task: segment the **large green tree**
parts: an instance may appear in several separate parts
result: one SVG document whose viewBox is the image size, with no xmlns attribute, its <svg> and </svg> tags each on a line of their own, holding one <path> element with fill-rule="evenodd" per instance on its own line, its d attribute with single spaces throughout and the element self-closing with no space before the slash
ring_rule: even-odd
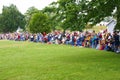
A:
<svg viewBox="0 0 120 80">
<path fill-rule="evenodd" d="M 57 10 L 56 12 L 57 8 L 55 4 L 54 3 L 56 2 L 54 2 L 52 3 L 48 6 L 43 9 L 42 12 L 47 15 L 49 19 L 49 23 L 50 23 L 52 27 L 51 26 L 52 30 L 55 30 L 57 25 L 58 27 L 59 25 L 59 24 L 57 20 L 57 17 L 59 17 L 59 15 L 57 15 Z"/>
<path fill-rule="evenodd" d="M 55 3 L 57 7 L 56 8 L 57 15 L 56 19 L 57 19 L 56 21 L 60 23 L 62 28 L 64 29 L 68 29 L 68 28 L 72 30 L 81 30 L 85 28 L 85 27 L 89 22 L 93 24 L 94 25 L 98 23 L 103 20 L 104 20 L 105 17 L 114 16 L 117 20 L 117 24 L 115 28 L 118 29 L 120 29 L 120 1 L 118 0 L 59 0 Z"/>
<path fill-rule="evenodd" d="M 29 30 L 29 26 L 32 15 L 39 12 L 41 10 L 38 10 L 38 9 L 34 7 L 30 7 L 30 9 L 29 7 L 25 14 L 26 25 L 25 26 L 26 30 L 30 31 Z"/>
<path fill-rule="evenodd" d="M 38 12 L 38 13 L 33 14 L 30 20 L 29 26 L 30 32 L 35 33 L 37 33 L 42 32 L 40 33 L 46 32 L 46 33 L 50 32 L 51 28 L 50 24 L 49 23 L 49 17 L 48 19 L 47 15 L 43 14 L 42 12 Z"/>
<path fill-rule="evenodd" d="M 86 19 L 82 21 L 86 22 L 84 23 L 91 22 L 94 24 L 98 23 L 103 20 L 104 20 L 105 17 L 114 16 L 117 20 L 117 24 L 115 28 L 116 29 L 120 29 L 120 1 L 118 0 L 83 0 L 87 2 L 86 3 L 82 8 L 82 13 L 86 13 L 85 18 Z"/>
<path fill-rule="evenodd" d="M 68 29 L 73 30 L 71 31 L 77 30 L 81 31 L 84 27 L 85 26 L 85 22 L 83 22 L 84 16 L 86 14 L 81 14 L 79 13 L 83 10 L 82 9 L 81 7 L 84 5 L 85 5 L 85 1 L 83 0 L 59 0 L 55 3 L 53 4 L 56 4 L 57 8 L 56 6 L 56 14 L 57 12 L 56 16 L 57 15 L 56 19 L 58 19 L 55 21 L 60 22 L 58 23 L 62 25 L 60 25 L 64 30 Z"/>
<path fill-rule="evenodd" d="M 24 15 L 21 14 L 15 5 L 11 4 L 10 6 L 3 6 L 2 13 L 0 17 L 0 24 L 1 32 L 6 32 L 4 33 L 8 32 L 12 32 L 16 31 L 18 27 L 23 28 L 24 30 L 25 22 Z"/>
</svg>

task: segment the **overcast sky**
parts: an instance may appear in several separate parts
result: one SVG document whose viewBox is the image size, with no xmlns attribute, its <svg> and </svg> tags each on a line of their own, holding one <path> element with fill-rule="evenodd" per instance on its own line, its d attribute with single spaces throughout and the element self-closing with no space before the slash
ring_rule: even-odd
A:
<svg viewBox="0 0 120 80">
<path fill-rule="evenodd" d="M 2 13 L 3 4 L 5 6 L 10 6 L 8 5 L 12 4 L 16 5 L 20 12 L 25 13 L 28 8 L 33 6 L 40 10 L 41 9 L 42 9 L 46 6 L 53 2 L 54 1 L 58 1 L 56 0 L 0 0 L 0 13 Z"/>
</svg>

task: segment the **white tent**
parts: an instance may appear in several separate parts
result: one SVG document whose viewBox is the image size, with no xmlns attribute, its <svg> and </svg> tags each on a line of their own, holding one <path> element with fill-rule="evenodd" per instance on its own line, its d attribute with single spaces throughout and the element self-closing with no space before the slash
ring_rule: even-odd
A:
<svg viewBox="0 0 120 80">
<path fill-rule="evenodd" d="M 19 27 L 18 28 L 16 31 L 18 33 L 24 30 Z"/>
<path fill-rule="evenodd" d="M 112 20 L 106 25 L 107 27 L 107 31 L 112 34 L 117 23 L 117 21 L 113 19 L 114 20 Z"/>
</svg>

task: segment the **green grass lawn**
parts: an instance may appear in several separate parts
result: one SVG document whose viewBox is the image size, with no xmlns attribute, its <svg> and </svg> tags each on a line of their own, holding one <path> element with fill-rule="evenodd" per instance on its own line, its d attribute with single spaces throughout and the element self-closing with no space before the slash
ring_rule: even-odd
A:
<svg viewBox="0 0 120 80">
<path fill-rule="evenodd" d="M 24 42 L 6 41 L 0 41 L 0 80 L 120 80 L 120 55 L 111 52 L 101 51 L 93 49 L 84 48 L 76 47 L 61 45 L 55 45 L 36 43 L 28 42 Z"/>
</svg>

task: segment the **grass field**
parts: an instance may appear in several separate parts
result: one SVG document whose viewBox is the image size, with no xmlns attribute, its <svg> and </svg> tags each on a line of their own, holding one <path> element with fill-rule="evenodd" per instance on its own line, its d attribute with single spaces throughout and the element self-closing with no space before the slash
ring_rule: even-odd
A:
<svg viewBox="0 0 120 80">
<path fill-rule="evenodd" d="M 120 56 L 119 54 L 111 53 L 113 52 L 99 51 L 94 49 L 82 48 L 69 46 L 61 45 L 53 45 L 37 43 L 25 42 L 5 41 L 0 41 L 0 80 L 120 80 Z"/>
</svg>

